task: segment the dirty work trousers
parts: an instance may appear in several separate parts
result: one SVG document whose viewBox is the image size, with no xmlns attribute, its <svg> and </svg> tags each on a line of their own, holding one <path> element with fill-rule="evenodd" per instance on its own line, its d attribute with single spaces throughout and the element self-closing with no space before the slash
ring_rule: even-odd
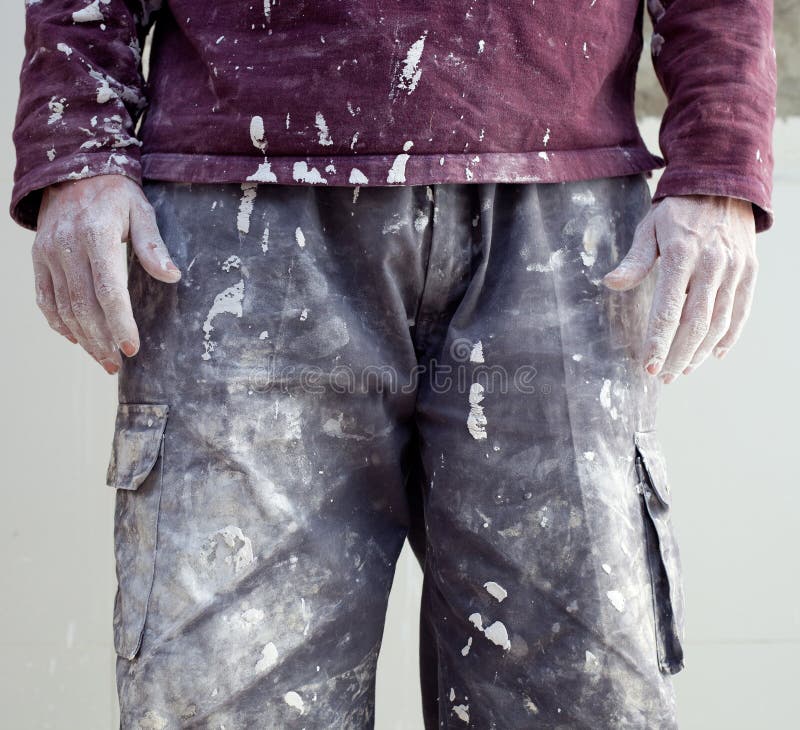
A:
<svg viewBox="0 0 800 730">
<path fill-rule="evenodd" d="M 360 729 L 373 727 L 375 674 L 390 587 L 401 546 L 408 537 L 424 572 L 419 653 L 426 728 L 565 729 L 673 728 L 676 720 L 671 675 L 682 667 L 683 595 L 666 470 L 654 420 L 660 383 L 642 369 L 642 345 L 656 272 L 629 293 L 610 292 L 599 280 L 624 256 L 651 201 L 644 174 L 566 184 L 461 184 L 365 188 L 145 182 L 170 254 L 184 273 L 177 286 L 156 282 L 130 257 L 129 284 L 142 350 L 123 366 L 108 483 L 116 489 L 115 540 L 118 587 L 113 611 L 122 728 Z"/>
</svg>

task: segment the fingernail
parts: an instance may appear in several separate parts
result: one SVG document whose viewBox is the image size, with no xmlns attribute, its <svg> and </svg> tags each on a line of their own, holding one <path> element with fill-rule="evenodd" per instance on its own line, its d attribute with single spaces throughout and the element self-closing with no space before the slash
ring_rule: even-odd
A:
<svg viewBox="0 0 800 730">
<path fill-rule="evenodd" d="M 663 360 L 657 357 L 653 357 L 646 363 L 645 368 L 649 373 L 653 375 L 657 375 L 663 363 Z"/>
<path fill-rule="evenodd" d="M 694 369 L 694 366 L 690 365 L 683 370 L 683 374 L 686 375 L 690 374 Z"/>
<path fill-rule="evenodd" d="M 77 344 L 78 340 L 73 336 L 69 334 L 64 334 L 65 338 L 69 340 L 72 344 Z"/>
<path fill-rule="evenodd" d="M 721 347 L 717 347 L 714 351 L 714 355 L 719 359 L 721 359 L 725 357 L 725 356 L 728 352 L 729 348 Z"/>
<path fill-rule="evenodd" d="M 120 348 L 125 355 L 129 357 L 135 354 L 136 350 L 135 344 L 127 339 L 120 344 Z"/>
<path fill-rule="evenodd" d="M 164 268 L 171 273 L 180 275 L 181 273 L 179 268 L 171 261 L 167 260 L 164 264 Z"/>
<path fill-rule="evenodd" d="M 118 372 L 119 368 L 117 364 L 114 361 L 106 359 L 99 362 L 109 374 L 115 374 Z"/>
<path fill-rule="evenodd" d="M 673 382 L 676 378 L 677 377 L 673 374 L 671 373 L 667 373 L 662 376 L 662 379 L 665 384 L 669 384 Z"/>
</svg>

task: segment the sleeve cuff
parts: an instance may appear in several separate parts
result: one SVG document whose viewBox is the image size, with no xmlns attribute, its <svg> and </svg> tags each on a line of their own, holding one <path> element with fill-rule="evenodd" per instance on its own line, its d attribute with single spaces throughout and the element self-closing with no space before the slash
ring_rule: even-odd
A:
<svg viewBox="0 0 800 730">
<path fill-rule="evenodd" d="M 752 204 L 754 215 L 756 233 L 761 233 L 771 228 L 774 222 L 774 213 L 771 203 L 771 191 L 764 183 L 756 178 L 722 173 L 683 172 L 679 171 L 671 172 L 668 165 L 657 186 L 653 198 L 654 202 L 665 197 L 696 194 L 724 196 L 746 200 Z"/>
<path fill-rule="evenodd" d="M 16 223 L 30 230 L 36 231 L 43 189 L 50 185 L 65 181 L 82 179 L 107 174 L 125 175 L 141 185 L 142 179 L 141 165 L 137 158 L 118 152 L 94 152 L 60 160 L 48 164 L 35 167 L 17 179 L 14 184 L 10 206 L 10 214 Z"/>
</svg>

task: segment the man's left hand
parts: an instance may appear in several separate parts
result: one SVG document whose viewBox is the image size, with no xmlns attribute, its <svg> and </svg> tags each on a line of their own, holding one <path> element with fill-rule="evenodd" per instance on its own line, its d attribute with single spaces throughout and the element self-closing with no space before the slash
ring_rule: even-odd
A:
<svg viewBox="0 0 800 730">
<path fill-rule="evenodd" d="M 680 373 L 688 374 L 712 353 L 721 359 L 739 338 L 751 309 L 758 268 L 754 216 L 751 203 L 742 199 L 705 195 L 687 195 L 663 198 L 654 204 L 637 227 L 631 248 L 622 261 L 602 279 L 603 283 L 611 289 L 622 291 L 633 288 L 643 281 L 660 256 L 661 262 L 652 304 L 644 349 L 644 368 L 670 384 Z"/>
</svg>

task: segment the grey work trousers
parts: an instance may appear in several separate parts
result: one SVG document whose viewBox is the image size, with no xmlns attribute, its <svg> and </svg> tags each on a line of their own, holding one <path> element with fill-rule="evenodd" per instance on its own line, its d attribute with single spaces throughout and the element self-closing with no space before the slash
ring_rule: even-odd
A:
<svg viewBox="0 0 800 730">
<path fill-rule="evenodd" d="M 283 728 L 363 729 L 374 725 L 374 685 L 387 601 L 399 553 L 407 537 L 424 572 L 419 653 L 425 728 L 527 728 L 673 728 L 676 724 L 672 674 L 682 669 L 683 597 L 680 561 L 671 518 L 671 494 L 654 418 L 661 383 L 643 370 L 642 348 L 656 273 L 628 292 L 612 292 L 599 281 L 624 256 L 651 201 L 645 174 L 562 184 L 457 184 L 359 188 L 267 185 L 144 183 L 169 251 L 184 275 L 177 285 L 160 284 L 129 257 L 129 289 L 142 340 L 140 353 L 123 364 L 108 484 L 116 488 L 115 541 L 118 588 L 113 612 L 122 727 L 153 730 Z"/>
</svg>

